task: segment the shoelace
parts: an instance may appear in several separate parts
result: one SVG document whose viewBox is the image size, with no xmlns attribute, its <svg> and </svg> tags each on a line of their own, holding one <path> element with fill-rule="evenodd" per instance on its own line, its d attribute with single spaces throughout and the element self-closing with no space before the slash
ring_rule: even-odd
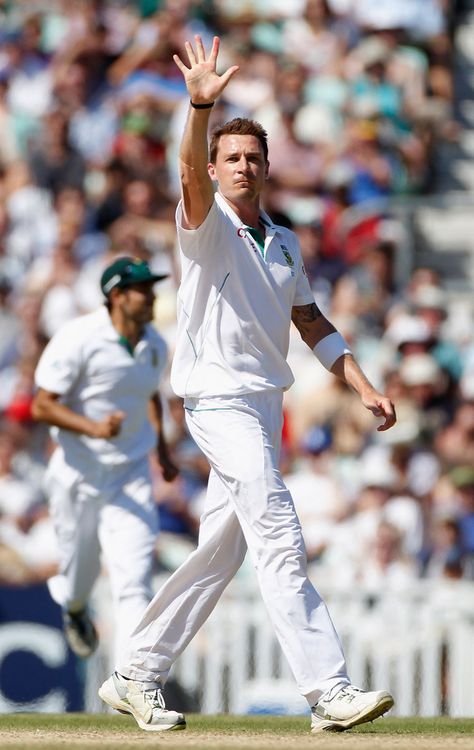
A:
<svg viewBox="0 0 474 750">
<path fill-rule="evenodd" d="M 343 687 L 341 690 L 342 693 L 347 694 L 351 694 L 355 692 L 363 692 L 361 689 L 353 686 L 346 686 L 348 687 Z"/>
<path fill-rule="evenodd" d="M 340 696 L 340 698 L 346 698 L 350 700 L 348 701 L 352 701 L 355 697 L 355 693 L 363 692 L 360 689 L 352 686 L 347 686 L 349 687 L 344 687 L 339 691 L 335 694 Z"/>
<path fill-rule="evenodd" d="M 146 701 L 150 704 L 152 708 L 158 708 L 165 711 L 165 702 L 161 690 L 158 688 L 150 690 L 143 690 L 144 697 Z"/>
<path fill-rule="evenodd" d="M 330 701 L 337 696 L 346 697 L 354 697 L 354 692 L 363 692 L 362 690 L 356 687 L 351 685 L 345 686 L 336 686 L 330 690 L 328 694 L 322 698 L 326 701 Z"/>
</svg>

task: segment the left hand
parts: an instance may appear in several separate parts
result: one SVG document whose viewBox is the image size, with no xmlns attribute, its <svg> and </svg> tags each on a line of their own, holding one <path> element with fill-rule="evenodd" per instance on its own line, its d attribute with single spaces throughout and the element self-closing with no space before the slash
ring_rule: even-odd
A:
<svg viewBox="0 0 474 750">
<path fill-rule="evenodd" d="M 159 463 L 161 467 L 163 479 L 167 482 L 171 482 L 179 475 L 179 470 L 170 458 L 161 456 L 159 458 Z"/>
<path fill-rule="evenodd" d="M 392 427 L 396 422 L 396 415 L 394 406 L 391 400 L 387 397 L 374 390 L 367 394 L 362 395 L 362 402 L 366 408 L 372 412 L 374 416 L 384 418 L 385 422 L 377 427 L 377 431 L 385 431 Z"/>
</svg>

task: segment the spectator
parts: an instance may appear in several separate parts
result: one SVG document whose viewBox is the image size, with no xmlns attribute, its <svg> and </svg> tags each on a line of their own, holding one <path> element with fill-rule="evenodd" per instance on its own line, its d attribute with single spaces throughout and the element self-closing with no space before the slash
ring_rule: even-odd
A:
<svg viewBox="0 0 474 750">
<path fill-rule="evenodd" d="M 377 528 L 373 544 L 370 548 L 364 564 L 360 569 L 357 583 L 368 593 L 377 597 L 384 591 L 399 591 L 409 589 L 416 578 L 417 570 L 413 559 L 402 552 L 402 536 L 397 527 L 383 520 Z"/>
<path fill-rule="evenodd" d="M 458 520 L 454 517 L 447 516 L 431 520 L 429 531 L 429 538 L 427 546 L 423 550 L 421 556 L 422 570 L 424 575 L 430 578 L 439 578 L 443 576 L 447 565 L 452 565 L 463 560 L 463 548 L 460 529 Z"/>
<path fill-rule="evenodd" d="M 82 156 L 71 147 L 68 137 L 68 121 L 59 110 L 48 113 L 44 118 L 41 135 L 37 145 L 33 147 L 30 162 L 35 181 L 39 187 L 48 190 L 55 196 L 62 186 L 82 187 L 85 173 L 85 165 Z"/>
<path fill-rule="evenodd" d="M 48 516 L 44 498 L 39 494 L 38 489 L 24 478 L 19 477 L 13 466 L 17 448 L 11 431 L 4 427 L 0 431 L 0 543 L 4 552 L 0 557 L 0 577 L 4 583 L 27 584 L 45 580 L 56 572 L 57 560 L 57 549 L 52 525 Z"/>
<path fill-rule="evenodd" d="M 458 498 L 459 508 L 459 522 L 461 541 L 462 547 L 467 556 L 474 557 L 474 467 L 466 465 L 462 465 L 454 468 L 450 473 L 450 479 L 455 489 Z"/>
</svg>

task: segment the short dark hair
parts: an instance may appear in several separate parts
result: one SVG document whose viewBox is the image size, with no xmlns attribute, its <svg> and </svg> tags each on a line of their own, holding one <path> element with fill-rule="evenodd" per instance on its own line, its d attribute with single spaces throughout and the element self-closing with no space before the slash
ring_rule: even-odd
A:
<svg viewBox="0 0 474 750">
<path fill-rule="evenodd" d="M 234 118 L 234 119 L 215 129 L 212 133 L 210 142 L 209 153 L 210 162 L 214 164 L 216 160 L 219 141 L 221 136 L 229 134 L 242 135 L 248 135 L 255 136 L 259 141 L 261 145 L 265 161 L 268 161 L 268 145 L 267 141 L 268 137 L 267 133 L 260 123 L 251 119 L 243 118 Z"/>
</svg>

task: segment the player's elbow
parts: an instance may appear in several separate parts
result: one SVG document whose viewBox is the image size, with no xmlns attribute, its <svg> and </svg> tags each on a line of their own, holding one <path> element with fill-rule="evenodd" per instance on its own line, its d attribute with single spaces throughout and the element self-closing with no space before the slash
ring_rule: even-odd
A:
<svg viewBox="0 0 474 750">
<path fill-rule="evenodd" d="M 31 415 L 35 421 L 42 421 L 44 417 L 43 408 L 37 394 L 32 401 L 31 410 Z"/>
<path fill-rule="evenodd" d="M 34 420 L 41 422 L 48 422 L 50 418 L 51 402 L 53 394 L 49 394 L 41 388 L 35 395 L 31 407 L 31 413 Z"/>
</svg>

